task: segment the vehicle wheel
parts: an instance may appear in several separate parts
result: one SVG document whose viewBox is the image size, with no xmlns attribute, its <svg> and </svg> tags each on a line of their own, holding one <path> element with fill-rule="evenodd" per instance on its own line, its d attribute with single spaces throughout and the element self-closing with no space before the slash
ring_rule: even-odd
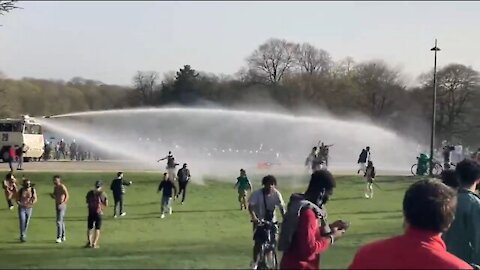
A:
<svg viewBox="0 0 480 270">
<path fill-rule="evenodd" d="M 415 165 L 412 165 L 411 170 L 412 175 L 414 176 L 418 175 L 416 174 L 417 168 L 417 164 L 413 164 Z"/>
<path fill-rule="evenodd" d="M 25 157 L 24 160 L 24 162 L 29 162 L 33 159 L 30 157 Z"/>
</svg>

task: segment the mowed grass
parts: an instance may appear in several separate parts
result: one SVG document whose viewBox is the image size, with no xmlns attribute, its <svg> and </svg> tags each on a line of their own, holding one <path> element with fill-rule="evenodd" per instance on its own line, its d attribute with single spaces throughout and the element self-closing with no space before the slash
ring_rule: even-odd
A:
<svg viewBox="0 0 480 270">
<path fill-rule="evenodd" d="M 0 233 L 0 268 L 54 268 L 63 269 L 108 268 L 112 269 L 127 268 L 220 268 L 246 269 L 251 259 L 252 241 L 251 223 L 247 212 L 239 210 L 236 192 L 233 188 L 234 180 L 208 181 L 203 185 L 189 184 L 186 204 L 181 206 L 177 200 L 173 204 L 173 215 L 160 220 L 160 194 L 156 193 L 160 174 L 137 173 L 126 173 L 126 179 L 135 181 L 127 190 L 125 198 L 126 216 L 113 220 L 113 200 L 109 185 L 114 173 L 67 173 L 61 174 L 71 196 L 66 215 L 67 243 L 55 244 L 56 232 L 54 202 L 48 195 L 52 190 L 51 178 L 54 173 L 30 173 L 23 173 L 35 183 L 39 198 L 33 213 L 28 232 L 28 242 L 19 244 L 18 217 L 17 211 L 8 211 L 6 203 L 2 200 L 0 215 L 2 229 Z M 383 190 L 375 189 L 375 197 L 370 200 L 363 198 L 364 181 L 360 176 L 343 177 L 337 177 L 337 187 L 333 197 L 328 204 L 329 221 L 344 219 L 351 221 L 351 227 L 344 237 L 321 257 L 321 268 L 347 268 L 359 246 L 373 240 L 402 233 L 401 204 L 405 189 L 416 179 L 409 177 L 377 177 L 377 181 Z M 85 195 L 97 179 L 103 179 L 111 205 L 106 209 L 99 249 L 82 249 L 86 241 L 86 214 Z M 286 202 L 292 192 L 304 191 L 308 177 L 306 175 L 303 183 L 293 185 L 289 178 L 280 178 L 279 188 Z M 260 177 L 253 177 L 254 186 L 258 188 Z"/>
</svg>

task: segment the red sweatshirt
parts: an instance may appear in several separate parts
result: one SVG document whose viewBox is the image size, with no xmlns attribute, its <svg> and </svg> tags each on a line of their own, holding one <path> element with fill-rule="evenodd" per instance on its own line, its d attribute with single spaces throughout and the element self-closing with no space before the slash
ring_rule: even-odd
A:
<svg viewBox="0 0 480 270">
<path fill-rule="evenodd" d="M 15 159 L 16 157 L 16 153 L 14 152 L 16 152 L 14 147 L 10 147 L 9 150 L 9 154 L 11 159 Z"/>
<path fill-rule="evenodd" d="M 432 232 L 408 228 L 405 234 L 391 238 L 374 242 L 361 247 L 357 252 L 349 269 L 472 269 L 472 267 L 468 264 L 447 251 L 446 246 L 439 233 Z"/>
<path fill-rule="evenodd" d="M 300 214 L 297 229 L 292 241 L 291 245 L 288 250 L 283 255 L 280 266 L 280 269 L 319 269 L 320 254 L 330 247 L 330 237 L 321 237 L 317 217 L 312 209 L 307 208 Z"/>
</svg>

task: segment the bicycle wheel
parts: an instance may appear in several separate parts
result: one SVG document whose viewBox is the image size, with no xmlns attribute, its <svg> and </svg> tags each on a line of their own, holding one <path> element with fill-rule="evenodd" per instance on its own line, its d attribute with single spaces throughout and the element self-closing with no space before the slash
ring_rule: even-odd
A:
<svg viewBox="0 0 480 270">
<path fill-rule="evenodd" d="M 264 259 L 265 257 L 265 264 L 266 268 L 264 269 L 274 270 L 272 269 L 277 269 L 277 265 L 275 253 L 273 250 L 266 252 Z"/>
<path fill-rule="evenodd" d="M 416 171 L 417 173 L 417 164 L 413 164 L 411 168 L 411 172 L 413 176 L 416 176 L 417 175 Z"/>
</svg>

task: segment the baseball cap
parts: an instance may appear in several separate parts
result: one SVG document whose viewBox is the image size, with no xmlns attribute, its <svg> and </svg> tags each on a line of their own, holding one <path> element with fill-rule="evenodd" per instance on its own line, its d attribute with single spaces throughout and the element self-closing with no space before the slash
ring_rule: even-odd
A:
<svg viewBox="0 0 480 270">
<path fill-rule="evenodd" d="M 101 180 L 97 180 L 95 184 L 95 188 L 96 186 L 98 188 L 103 186 L 103 182 Z"/>
</svg>

